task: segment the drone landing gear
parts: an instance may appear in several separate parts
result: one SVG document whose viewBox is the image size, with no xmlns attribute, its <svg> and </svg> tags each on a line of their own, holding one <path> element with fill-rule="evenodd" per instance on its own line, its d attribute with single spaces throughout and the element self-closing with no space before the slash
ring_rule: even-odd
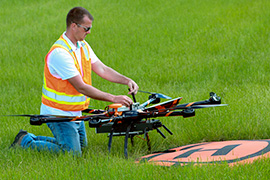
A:
<svg viewBox="0 0 270 180">
<path fill-rule="evenodd" d="M 150 120 L 143 120 L 138 122 L 130 121 L 122 124 L 121 126 L 117 125 L 118 122 L 104 124 L 101 126 L 96 128 L 96 133 L 109 133 L 108 151 L 111 152 L 112 142 L 113 135 L 114 136 L 125 136 L 124 145 L 124 154 L 127 159 L 128 157 L 128 150 L 127 152 L 128 146 L 128 140 L 130 137 L 132 146 L 134 145 L 134 138 L 135 136 L 147 142 L 148 150 L 150 153 L 151 151 L 151 145 L 149 135 L 149 131 L 154 130 L 156 129 L 159 134 L 164 138 L 166 138 L 166 137 L 158 128 L 163 127 L 168 133 L 172 135 L 173 133 L 164 125 L 158 120 L 157 119 L 154 119 Z M 137 135 L 141 135 L 144 134 L 144 137 L 141 137 Z"/>
<path fill-rule="evenodd" d="M 112 128 L 109 135 L 108 149 L 108 150 L 110 154 L 111 149 L 112 139 L 114 130 L 113 126 Z"/>
<path fill-rule="evenodd" d="M 130 131 L 133 126 L 133 123 L 130 123 L 127 127 L 125 134 L 124 148 L 124 152 L 125 158 L 128 158 L 128 150 L 127 152 L 128 144 L 128 138 L 132 139 L 131 140 L 132 147 L 134 144 L 134 139 L 133 139 L 135 135 L 134 134 L 130 134 Z M 119 136 L 123 134 L 119 133 L 121 134 L 114 134 L 114 128 L 112 125 L 111 131 L 109 135 L 109 139 L 108 148 L 109 152 L 111 151 L 112 137 L 115 136 L 119 135 Z"/>
<path fill-rule="evenodd" d="M 151 146 L 150 139 L 148 131 L 145 131 L 145 137 L 147 141 L 148 149 L 149 152 L 151 152 Z"/>
<path fill-rule="evenodd" d="M 128 143 L 129 133 L 131 129 L 132 123 L 130 123 L 127 128 L 125 137 L 124 150 L 124 154 L 126 158 L 128 158 L 128 154 L 127 149 Z"/>
<path fill-rule="evenodd" d="M 130 123 L 127 127 L 127 129 L 125 133 L 124 149 L 124 153 L 126 158 L 128 158 L 127 148 L 128 144 L 128 139 L 129 137 L 131 138 L 131 142 L 133 146 L 134 144 L 134 143 L 133 139 L 134 135 L 130 135 L 130 131 L 132 126 L 132 123 Z M 111 130 L 109 135 L 108 150 L 110 154 L 111 150 L 112 138 L 114 136 L 120 135 L 119 136 L 123 134 L 117 134 L 119 133 L 114 134 L 114 128 L 113 126 L 115 125 L 112 125 Z"/>
</svg>

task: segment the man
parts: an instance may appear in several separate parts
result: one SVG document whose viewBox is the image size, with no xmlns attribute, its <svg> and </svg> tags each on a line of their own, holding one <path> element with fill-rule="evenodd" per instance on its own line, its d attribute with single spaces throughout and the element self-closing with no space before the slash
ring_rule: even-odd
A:
<svg viewBox="0 0 270 180">
<path fill-rule="evenodd" d="M 62 35 L 54 44 L 45 58 L 44 79 L 42 94 L 41 114 L 76 116 L 82 116 L 81 111 L 87 108 L 89 104 L 89 97 L 94 99 L 116 103 L 120 103 L 125 106 L 130 106 L 133 102 L 128 96 L 122 95 L 113 95 L 99 90 L 91 85 L 91 70 L 101 77 L 112 82 L 128 85 L 130 92 L 136 94 L 138 90 L 138 86 L 133 80 L 122 75 L 102 63 L 94 53 L 92 49 L 84 39 L 89 34 L 92 27 L 93 17 L 87 10 L 81 7 L 75 7 L 69 11 L 66 19 L 67 29 Z M 84 122 L 63 122 L 59 123 L 46 123 L 55 137 L 36 136 L 23 130 L 19 132 L 11 146 L 19 145 L 25 148 L 35 148 L 39 150 L 49 150 L 54 152 L 65 151 L 71 151 L 75 154 L 81 155 L 81 149 L 87 145 L 87 140 L 85 130 Z"/>
</svg>

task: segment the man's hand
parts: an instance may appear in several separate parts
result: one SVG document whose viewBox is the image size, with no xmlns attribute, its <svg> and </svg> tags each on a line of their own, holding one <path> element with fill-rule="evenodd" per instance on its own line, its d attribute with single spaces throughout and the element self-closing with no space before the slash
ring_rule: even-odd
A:
<svg viewBox="0 0 270 180">
<path fill-rule="evenodd" d="M 130 80 L 127 85 L 129 86 L 129 90 L 130 90 L 128 94 L 133 94 L 131 93 L 137 94 L 139 87 L 133 80 Z"/>
<path fill-rule="evenodd" d="M 133 102 L 128 96 L 122 95 L 117 95 L 119 96 L 114 96 L 113 101 L 115 103 L 119 103 L 127 107 L 128 107 L 133 104 Z"/>
</svg>

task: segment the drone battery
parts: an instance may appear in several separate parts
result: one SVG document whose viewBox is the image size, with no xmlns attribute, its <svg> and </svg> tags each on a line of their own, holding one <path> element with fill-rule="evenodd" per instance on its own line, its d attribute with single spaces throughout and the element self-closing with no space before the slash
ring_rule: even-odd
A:
<svg viewBox="0 0 270 180">
<path fill-rule="evenodd" d="M 139 135 L 140 134 L 144 134 L 146 130 L 147 131 L 153 130 L 158 128 L 162 126 L 162 124 L 159 120 L 153 119 L 152 120 L 142 121 L 144 120 L 132 124 L 129 134 Z M 115 125 L 114 128 L 114 136 L 119 136 L 124 135 L 126 134 L 127 126 L 130 124 L 123 123 L 120 125 Z M 113 123 L 107 123 L 109 124 L 104 124 L 100 127 L 97 127 L 96 129 L 96 133 L 110 133 L 112 129 L 113 125 Z"/>
</svg>

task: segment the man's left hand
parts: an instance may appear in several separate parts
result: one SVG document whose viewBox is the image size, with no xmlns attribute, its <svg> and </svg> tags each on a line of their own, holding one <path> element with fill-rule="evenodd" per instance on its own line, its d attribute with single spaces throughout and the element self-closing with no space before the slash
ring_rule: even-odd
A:
<svg viewBox="0 0 270 180">
<path fill-rule="evenodd" d="M 137 94 L 139 87 L 133 80 L 130 80 L 127 85 L 129 86 L 129 90 L 130 90 L 128 94 L 133 94 L 131 93 Z"/>
</svg>

